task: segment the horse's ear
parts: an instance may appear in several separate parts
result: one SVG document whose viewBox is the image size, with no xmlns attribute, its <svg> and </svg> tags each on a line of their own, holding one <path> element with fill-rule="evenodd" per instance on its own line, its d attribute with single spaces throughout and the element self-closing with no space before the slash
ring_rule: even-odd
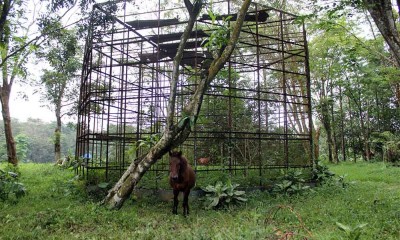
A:
<svg viewBox="0 0 400 240">
<path fill-rule="evenodd" d="M 173 151 L 169 150 L 169 156 L 172 156 L 172 152 Z"/>
</svg>

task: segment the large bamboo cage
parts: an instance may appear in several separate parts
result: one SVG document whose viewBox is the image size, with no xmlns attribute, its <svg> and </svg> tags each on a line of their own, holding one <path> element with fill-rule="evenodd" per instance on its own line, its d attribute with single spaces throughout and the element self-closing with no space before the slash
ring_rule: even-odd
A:
<svg viewBox="0 0 400 240">
<path fill-rule="evenodd" d="M 268 177 L 272 169 L 312 168 L 313 161 L 310 80 L 306 35 L 304 26 L 295 15 L 256 3 L 251 5 L 242 28 L 240 38 L 232 55 L 205 93 L 200 115 L 189 137 L 180 148 L 196 171 L 199 181 L 212 173 L 255 177 L 262 185 L 262 180 Z M 78 173 L 87 177 L 100 171 L 106 181 L 120 177 L 131 162 L 149 149 L 160 136 L 165 126 L 167 105 L 170 93 L 170 83 L 174 57 L 189 16 L 183 3 L 170 3 L 166 0 L 157 4 L 122 1 L 113 4 L 99 4 L 94 7 L 84 55 L 80 94 L 76 149 L 76 156 L 81 163 Z M 230 1 L 214 1 L 211 15 L 209 5 L 201 13 L 186 45 L 180 69 L 175 121 L 179 122 L 183 117 L 181 111 L 196 89 L 200 74 L 209 64 L 216 52 L 215 45 L 207 44 L 212 33 L 224 27 L 231 28 L 234 24 L 239 7 Z M 168 175 L 168 157 L 162 157 L 151 169 L 148 175 L 156 183 Z M 114 14 L 109 13 L 114 6 Z"/>
</svg>

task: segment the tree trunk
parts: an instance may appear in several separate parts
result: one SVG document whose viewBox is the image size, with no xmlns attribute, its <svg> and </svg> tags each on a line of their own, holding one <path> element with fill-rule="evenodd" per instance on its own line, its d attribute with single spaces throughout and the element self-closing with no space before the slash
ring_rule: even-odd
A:
<svg viewBox="0 0 400 240">
<path fill-rule="evenodd" d="M 341 144 L 342 160 L 344 161 L 348 160 L 346 158 L 346 146 L 345 142 L 344 125 L 344 117 L 345 117 L 343 109 L 343 99 L 342 88 L 343 87 L 339 86 L 339 107 L 341 119 L 340 121 L 340 125 L 341 131 L 340 129 L 341 140 Z"/>
<path fill-rule="evenodd" d="M 330 106 L 329 100 L 326 96 L 325 87 L 325 83 L 326 81 L 322 79 L 321 81 L 320 102 L 320 114 L 319 112 L 321 122 L 324 128 L 327 135 L 326 139 L 328 151 L 328 158 L 330 163 L 333 163 L 332 142 L 332 131 L 330 115 L 330 109 L 329 104 Z"/>
<path fill-rule="evenodd" d="M 152 147 L 146 155 L 140 157 L 131 163 L 127 170 L 113 188 L 109 192 L 102 203 L 106 205 L 110 209 L 119 209 L 123 204 L 147 170 L 159 159 L 172 148 L 178 146 L 186 140 L 190 133 L 192 125 L 196 120 L 200 110 L 204 94 L 210 83 L 229 58 L 235 48 L 241 29 L 245 15 L 252 0 L 245 0 L 238 14 L 237 20 L 227 46 L 219 57 L 213 60 L 207 72 L 203 72 L 198 86 L 189 103 L 184 107 L 182 115 L 184 117 L 177 123 L 173 123 L 176 94 L 176 88 L 179 75 L 179 67 L 182 57 L 185 44 L 193 27 L 197 17 L 203 5 L 202 0 L 196 1 L 193 6 L 189 0 L 185 0 L 185 5 L 189 12 L 189 20 L 182 36 L 174 62 L 173 74 L 171 82 L 171 93 L 167 110 L 167 125 L 160 140 Z"/>
<path fill-rule="evenodd" d="M 334 108 L 334 103 L 330 104 L 330 109 L 331 119 L 330 117 L 331 123 L 331 128 L 332 146 L 332 157 L 334 162 L 336 163 L 340 162 L 338 160 L 338 150 L 336 132 L 337 127 L 335 125 L 336 119 L 335 121 Z M 332 99 L 334 99 L 333 90 L 333 81 L 331 78 L 330 94 Z"/>
<path fill-rule="evenodd" d="M 65 85 L 63 85 L 60 91 L 59 96 L 57 100 L 55 111 L 56 119 L 56 128 L 54 134 L 54 144 L 55 162 L 56 164 L 61 163 L 62 163 L 61 150 L 61 132 L 62 124 L 61 107 L 62 97 L 64 94 Z"/>
<path fill-rule="evenodd" d="M 352 113 L 351 109 L 352 109 L 350 97 L 348 95 L 347 97 L 349 116 L 350 125 L 351 135 L 351 145 L 353 152 L 353 156 L 354 162 L 356 162 L 356 158 L 355 141 L 355 137 L 354 128 L 353 119 L 354 115 Z"/>
<path fill-rule="evenodd" d="M 323 125 L 327 136 L 326 138 L 328 150 L 328 158 L 330 163 L 333 163 L 334 161 L 333 153 L 334 151 L 334 146 L 333 142 L 332 131 L 331 120 L 329 114 L 329 104 L 327 100 L 328 99 L 322 99 L 321 102 L 321 121 Z"/>
<path fill-rule="evenodd" d="M 8 162 L 16 166 L 18 165 L 18 161 L 16 152 L 16 148 L 11 125 L 11 119 L 9 107 L 9 103 L 10 91 L 11 87 L 7 84 L 8 85 L 3 85 L 1 88 L 1 98 L 2 114 L 4 126 L 5 135 L 6 139 L 7 150 Z"/>
<path fill-rule="evenodd" d="M 57 115 L 56 113 L 57 117 L 57 125 L 54 134 L 54 145 L 55 157 L 55 161 L 56 163 L 60 163 L 62 162 L 61 155 L 61 118 L 58 113 Z"/>
<path fill-rule="evenodd" d="M 314 136 L 313 142 L 314 146 L 314 159 L 317 161 L 319 158 L 320 151 L 319 142 L 321 130 L 321 127 L 316 127 L 318 128 L 313 131 L 315 133 L 313 134 Z"/>
<path fill-rule="evenodd" d="M 364 153 L 367 161 L 370 161 L 371 159 L 371 153 L 369 141 L 370 132 L 370 128 L 369 111 L 370 105 L 368 100 L 367 102 L 366 119 L 366 125 L 364 132 L 363 130 L 364 140 Z"/>
<path fill-rule="evenodd" d="M 366 137 L 367 131 L 365 127 L 365 124 L 363 114 L 361 107 L 359 108 L 359 112 L 360 126 L 361 136 L 359 136 L 359 146 L 362 147 L 361 151 L 363 159 L 365 160 L 369 160 L 368 157 L 369 156 L 367 153 L 368 149 L 366 148 L 368 147 L 367 142 L 367 135 Z"/>
<path fill-rule="evenodd" d="M 327 139 L 328 155 L 328 159 L 330 163 L 332 163 L 334 162 L 333 157 L 332 135 L 330 124 L 329 122 L 325 121 L 323 124 L 327 135 Z"/>
</svg>

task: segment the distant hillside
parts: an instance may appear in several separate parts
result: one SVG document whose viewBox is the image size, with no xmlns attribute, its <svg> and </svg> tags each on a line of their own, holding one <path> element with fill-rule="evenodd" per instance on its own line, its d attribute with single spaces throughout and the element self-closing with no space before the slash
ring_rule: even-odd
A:
<svg viewBox="0 0 400 240">
<path fill-rule="evenodd" d="M 12 126 L 17 148 L 17 152 L 20 162 L 33 162 L 37 163 L 50 162 L 54 162 L 54 153 L 53 136 L 56 123 L 54 122 L 49 123 L 38 119 L 29 119 L 24 122 L 22 122 L 16 119 L 12 119 Z M 74 154 L 75 148 L 75 139 L 76 133 L 75 124 L 70 124 L 62 126 L 62 155 Z M 2 120 L 0 120 L 0 161 L 7 161 L 5 138 L 4 133 L 4 125 Z"/>
</svg>

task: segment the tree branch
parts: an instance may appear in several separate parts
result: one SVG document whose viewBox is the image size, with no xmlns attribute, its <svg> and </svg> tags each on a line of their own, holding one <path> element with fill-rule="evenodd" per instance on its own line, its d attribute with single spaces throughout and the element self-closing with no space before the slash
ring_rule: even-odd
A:
<svg viewBox="0 0 400 240">
<path fill-rule="evenodd" d="M 190 113 L 190 116 L 197 116 L 199 113 L 203 96 L 208 86 L 218 73 L 220 69 L 222 69 L 225 63 L 227 62 L 236 46 L 243 25 L 244 19 L 251 2 L 251 0 L 245 0 L 241 8 L 238 13 L 237 19 L 233 29 L 233 31 L 227 45 L 221 55 L 217 58 L 212 61 L 208 71 L 207 75 L 202 78 L 193 96 L 192 100 L 184 109 L 185 113 Z"/>
<path fill-rule="evenodd" d="M 167 110 L 167 121 L 166 130 L 168 131 L 172 130 L 174 124 L 173 122 L 175 109 L 176 97 L 177 85 L 179 78 L 179 68 L 185 46 L 186 43 L 190 35 L 198 15 L 200 13 L 203 2 L 201 0 L 195 1 L 199 6 L 194 9 L 189 0 L 185 0 L 186 5 L 190 4 L 188 8 L 198 11 L 196 12 L 190 12 L 190 16 L 188 22 L 182 35 L 180 39 L 180 43 L 178 47 L 177 52 L 173 60 L 173 67 L 171 83 L 170 90 L 170 95 L 169 102 Z"/>
<path fill-rule="evenodd" d="M 14 56 L 20 52 L 24 50 L 30 45 L 36 41 L 43 37 L 44 38 L 43 40 L 39 45 L 44 42 L 47 38 L 48 37 L 44 37 L 49 33 L 41 33 L 40 35 L 34 38 L 22 45 L 13 52 L 8 55 L 4 58 L 0 64 L 0 69 L 8 59 Z M 65 29 L 86 19 L 80 19 L 66 26 L 61 27 L 63 28 L 58 28 L 51 32 L 51 33 Z"/>
</svg>

